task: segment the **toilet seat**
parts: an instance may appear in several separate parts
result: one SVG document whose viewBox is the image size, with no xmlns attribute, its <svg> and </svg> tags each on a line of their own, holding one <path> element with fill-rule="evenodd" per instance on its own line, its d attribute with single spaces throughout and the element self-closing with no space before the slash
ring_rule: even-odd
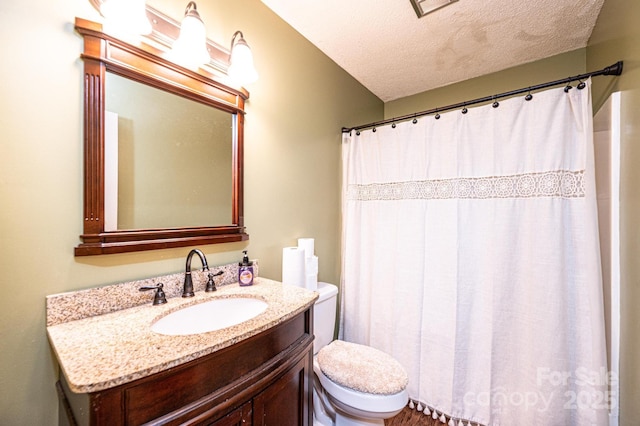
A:
<svg viewBox="0 0 640 426">
<path fill-rule="evenodd" d="M 408 394 L 406 390 L 408 379 L 405 371 L 394 359 L 380 351 L 366 346 L 340 341 L 334 341 L 319 352 L 314 358 L 314 371 L 327 395 L 336 407 L 344 411 L 360 413 L 364 416 L 372 418 L 388 418 L 394 415 L 406 405 L 408 400 Z M 357 388 L 364 382 L 377 383 L 374 390 L 376 393 L 354 389 L 354 383 Z M 377 359 L 376 367 L 369 369 L 372 357 Z M 381 376 L 385 379 L 391 375 L 397 380 L 380 380 Z M 334 378 L 327 375 L 323 370 L 330 371 Z M 359 377 L 354 378 L 354 372 L 358 373 Z M 345 374 L 336 374 L 340 370 Z M 345 359 L 349 360 L 346 366 Z M 391 386 L 388 382 L 394 382 Z"/>
<path fill-rule="evenodd" d="M 393 416 L 407 404 L 408 400 L 408 394 L 406 389 L 395 394 L 385 395 L 368 394 L 344 387 L 334 382 L 322 373 L 317 361 L 317 357 L 314 357 L 314 371 L 319 379 L 323 389 L 334 405 L 344 411 L 357 411 L 365 417 L 380 418 L 388 418 Z"/>
<path fill-rule="evenodd" d="M 408 377 L 406 372 L 399 362 L 386 353 L 371 347 L 354 343 L 336 340 L 319 350 L 317 357 L 319 365 L 323 373 L 334 382 L 344 387 L 365 393 L 372 394 L 388 395 L 398 393 L 406 388 L 408 383 Z"/>
</svg>

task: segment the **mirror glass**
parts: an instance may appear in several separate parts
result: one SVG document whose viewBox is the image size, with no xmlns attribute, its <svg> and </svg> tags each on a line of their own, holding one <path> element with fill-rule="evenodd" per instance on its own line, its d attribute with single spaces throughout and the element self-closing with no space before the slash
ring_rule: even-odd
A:
<svg viewBox="0 0 640 426">
<path fill-rule="evenodd" d="M 106 72 L 105 88 L 105 231 L 196 226 L 217 226 L 232 223 L 232 179 L 235 114 L 224 111 L 112 73 Z"/>
</svg>

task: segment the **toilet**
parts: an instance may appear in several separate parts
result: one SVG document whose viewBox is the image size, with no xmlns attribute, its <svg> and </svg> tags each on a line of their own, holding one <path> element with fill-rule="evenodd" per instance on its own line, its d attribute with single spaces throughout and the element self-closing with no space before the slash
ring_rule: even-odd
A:
<svg viewBox="0 0 640 426">
<path fill-rule="evenodd" d="M 363 426 L 384 425 L 384 420 L 392 417 L 399 413 L 408 402 L 408 395 L 406 388 L 408 380 L 406 371 L 398 362 L 389 355 L 371 347 L 333 339 L 334 333 L 338 290 L 335 285 L 318 282 L 319 297 L 314 306 L 314 365 L 313 416 L 314 426 Z"/>
</svg>

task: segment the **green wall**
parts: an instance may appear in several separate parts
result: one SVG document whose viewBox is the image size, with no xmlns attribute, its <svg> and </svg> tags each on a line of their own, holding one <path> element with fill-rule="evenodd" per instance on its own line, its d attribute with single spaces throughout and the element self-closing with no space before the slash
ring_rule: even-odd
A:
<svg viewBox="0 0 640 426">
<path fill-rule="evenodd" d="M 621 338 L 620 375 L 620 424 L 624 426 L 638 425 L 640 417 L 640 313 L 638 306 L 640 299 L 640 221 L 640 198 L 638 190 L 640 183 L 640 98 L 640 2 L 625 0 L 606 0 L 587 48 L 587 65 L 589 69 L 599 69 L 618 60 L 624 60 L 623 75 L 614 79 L 594 79 L 593 91 L 594 107 L 601 105 L 613 91 L 621 91 L 621 189 L 620 206 L 621 282 Z"/>
<path fill-rule="evenodd" d="M 45 295 L 182 271 L 188 248 L 106 256 L 75 258 L 73 252 L 82 231 L 82 63 L 79 58 L 83 42 L 73 29 L 74 18 L 100 19 L 88 0 L 28 0 L 24 2 L 0 1 L 0 32 L 2 59 L 0 70 L 0 266 L 3 293 L 0 302 L 0 425 L 51 425 L 57 422 L 58 410 L 55 386 L 58 371 L 45 334 Z M 241 29 L 253 52 L 261 79 L 247 87 L 251 94 L 247 107 L 245 133 L 245 222 L 251 241 L 201 247 L 213 265 L 240 260 L 243 248 L 260 261 L 262 276 L 281 279 L 281 249 L 295 244 L 298 237 L 315 237 L 322 281 L 338 282 L 339 274 L 340 228 L 340 127 L 383 118 L 383 103 L 369 92 L 257 0 L 198 2 L 198 9 L 207 26 L 209 37 L 220 44 L 229 45 L 233 31 Z M 186 2 L 171 0 L 148 0 L 150 5 L 177 19 L 182 16 Z"/>
<path fill-rule="evenodd" d="M 471 79 L 465 81 L 389 102 L 385 103 L 385 118 L 391 118 L 440 107 L 480 98 L 554 80 L 562 79 L 568 76 L 581 74 L 585 72 L 585 48 L 573 51 L 484 76 Z"/>
</svg>

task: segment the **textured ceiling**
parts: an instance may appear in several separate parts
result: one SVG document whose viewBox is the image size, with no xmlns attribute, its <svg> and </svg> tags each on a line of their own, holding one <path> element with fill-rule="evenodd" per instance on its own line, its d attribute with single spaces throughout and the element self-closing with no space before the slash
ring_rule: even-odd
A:
<svg viewBox="0 0 640 426">
<path fill-rule="evenodd" d="M 272 10 L 383 101 L 389 101 L 547 57 L 586 46 L 604 0 L 460 0 L 418 19 L 409 0 L 261 0 Z"/>
</svg>

